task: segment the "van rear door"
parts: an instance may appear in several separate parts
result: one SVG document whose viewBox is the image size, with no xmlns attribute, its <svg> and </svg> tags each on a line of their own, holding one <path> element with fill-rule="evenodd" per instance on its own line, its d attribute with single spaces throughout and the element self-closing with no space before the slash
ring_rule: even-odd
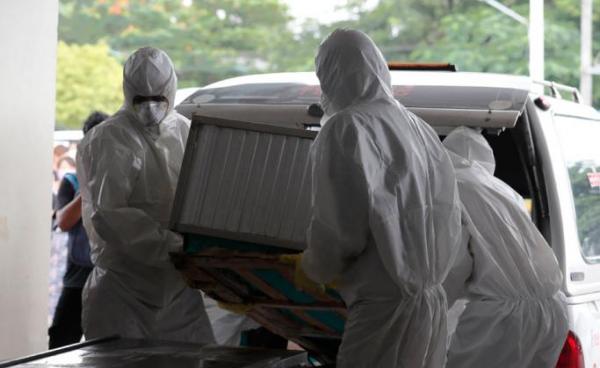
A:
<svg viewBox="0 0 600 368">
<path fill-rule="evenodd" d="M 589 106 L 558 100 L 549 100 L 551 109 L 547 111 L 540 109 L 535 110 L 534 128 L 537 132 L 536 137 L 536 144 L 544 169 L 544 178 L 549 207 L 551 243 L 559 261 L 565 278 L 563 290 L 567 296 L 567 301 L 570 329 L 580 343 L 586 367 L 597 366 L 600 362 L 600 145 L 598 141 L 600 134 L 600 114 Z"/>
<path fill-rule="evenodd" d="M 563 102 L 552 105 L 558 105 L 554 111 L 550 128 L 554 136 L 556 145 L 550 149 L 555 157 L 552 158 L 558 198 L 557 203 L 562 224 L 563 256 L 565 276 L 565 288 L 568 295 L 573 296 L 600 292 L 600 114 L 573 103 Z"/>
</svg>

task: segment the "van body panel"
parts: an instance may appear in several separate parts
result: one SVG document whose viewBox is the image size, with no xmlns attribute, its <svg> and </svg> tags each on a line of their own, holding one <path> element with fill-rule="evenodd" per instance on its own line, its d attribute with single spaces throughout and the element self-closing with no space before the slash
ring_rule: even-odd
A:
<svg viewBox="0 0 600 368">
<path fill-rule="evenodd" d="M 570 300 L 568 303 L 568 309 L 569 329 L 574 332 L 579 339 L 582 349 L 585 363 L 585 367 L 600 367 L 600 296 L 594 293 L 596 300 L 573 304 Z"/>
<path fill-rule="evenodd" d="M 551 221 L 552 245 L 561 264 L 561 268 L 564 274 L 564 291 L 567 296 L 583 295 L 600 291 L 600 264 L 591 262 L 585 259 L 582 253 L 578 232 L 577 219 L 572 189 L 563 148 L 565 138 L 559 129 L 566 129 L 556 124 L 567 124 L 574 119 L 585 119 L 592 124 L 600 124 L 600 115 L 594 110 L 583 108 L 578 104 L 553 99 L 551 110 L 544 112 L 537 108 L 537 115 L 541 123 L 539 124 L 540 136 L 537 143 L 538 149 L 543 151 L 541 156 L 546 158 L 543 163 L 549 201 Z"/>
<path fill-rule="evenodd" d="M 581 344 L 586 368 L 600 366 L 600 263 L 591 263 L 586 261 L 581 251 L 573 193 L 563 149 L 564 139 L 557 124 L 568 124 L 570 119 L 578 119 L 600 124 L 600 114 L 591 107 L 556 99 L 547 99 L 551 108 L 547 111 L 528 105 L 532 117 L 531 121 L 534 128 L 534 141 L 542 164 L 550 217 L 550 242 L 558 260 L 564 276 L 563 287 L 566 298 L 570 330 L 578 337 Z M 531 94 L 532 100 L 538 97 Z"/>
</svg>

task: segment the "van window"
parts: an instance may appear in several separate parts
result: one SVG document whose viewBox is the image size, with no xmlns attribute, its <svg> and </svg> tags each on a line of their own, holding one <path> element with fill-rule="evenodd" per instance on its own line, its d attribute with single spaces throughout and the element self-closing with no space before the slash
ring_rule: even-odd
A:
<svg viewBox="0 0 600 368">
<path fill-rule="evenodd" d="M 581 251 L 588 262 L 600 262 L 600 149 L 599 145 L 600 133 L 600 121 L 588 120 L 564 116 L 557 116 L 555 124 L 561 144 L 562 152 L 570 180 L 577 220 L 577 225 Z"/>
<path fill-rule="evenodd" d="M 492 134 L 484 135 L 493 150 L 496 163 L 495 176 L 507 184 L 521 196 L 525 201 L 525 205 L 531 215 L 534 204 L 531 198 L 531 191 L 528 184 L 526 169 L 522 161 L 519 157 L 519 151 L 514 137 L 516 134 L 513 129 L 508 129 L 497 135 Z"/>
</svg>

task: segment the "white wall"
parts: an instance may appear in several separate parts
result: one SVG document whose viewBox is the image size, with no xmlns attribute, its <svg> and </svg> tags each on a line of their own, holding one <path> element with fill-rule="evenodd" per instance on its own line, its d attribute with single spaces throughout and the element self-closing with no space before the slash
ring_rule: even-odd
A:
<svg viewBox="0 0 600 368">
<path fill-rule="evenodd" d="M 58 0 L 1 0 L 0 5 L 0 360 L 11 358 L 45 350 L 47 338 L 48 271 L 50 242 L 52 132 L 54 125 L 56 48 L 58 15 Z"/>
</svg>

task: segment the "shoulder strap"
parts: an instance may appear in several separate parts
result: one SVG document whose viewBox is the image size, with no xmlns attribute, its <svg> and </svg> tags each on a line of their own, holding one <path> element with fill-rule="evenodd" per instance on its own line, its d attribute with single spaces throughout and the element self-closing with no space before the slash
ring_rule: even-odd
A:
<svg viewBox="0 0 600 368">
<path fill-rule="evenodd" d="M 76 193 L 79 191 L 79 183 L 76 175 L 72 173 L 68 173 L 64 175 L 64 178 L 69 181 L 73 188 Z"/>
</svg>

